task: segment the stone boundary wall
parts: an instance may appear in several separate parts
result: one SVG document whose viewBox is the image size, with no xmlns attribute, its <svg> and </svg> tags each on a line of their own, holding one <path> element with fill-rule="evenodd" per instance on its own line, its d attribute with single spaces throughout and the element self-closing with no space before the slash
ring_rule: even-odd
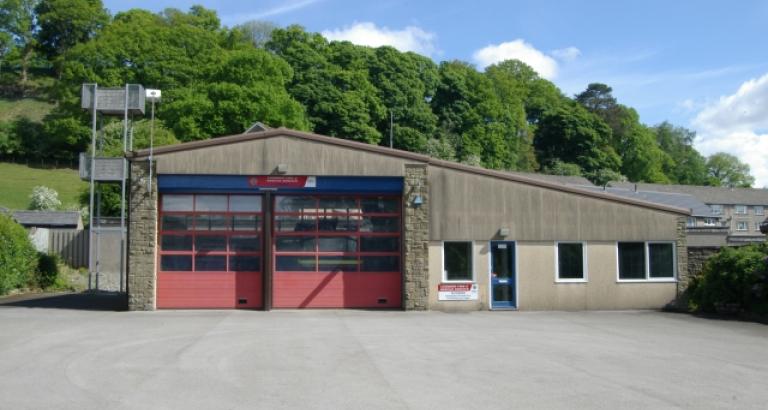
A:
<svg viewBox="0 0 768 410">
<path fill-rule="evenodd" d="M 721 247 L 690 247 L 688 250 L 688 268 L 690 276 L 695 276 L 700 274 L 707 259 L 720 251 Z"/>
<path fill-rule="evenodd" d="M 687 217 L 683 216 L 677 218 L 677 233 L 676 244 L 677 266 L 678 288 L 678 295 L 680 295 L 684 292 L 688 285 L 690 280 L 690 271 L 688 261 L 687 230 Z"/>
</svg>

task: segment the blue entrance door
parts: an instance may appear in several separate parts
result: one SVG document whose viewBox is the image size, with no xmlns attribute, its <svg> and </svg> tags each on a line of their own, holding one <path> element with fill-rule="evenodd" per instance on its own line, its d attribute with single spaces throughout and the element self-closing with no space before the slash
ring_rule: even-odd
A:
<svg viewBox="0 0 768 410">
<path fill-rule="evenodd" d="M 504 308 L 514 308 L 517 306 L 516 301 L 516 265 L 515 242 L 509 241 L 493 241 L 491 244 L 491 309 Z"/>
</svg>

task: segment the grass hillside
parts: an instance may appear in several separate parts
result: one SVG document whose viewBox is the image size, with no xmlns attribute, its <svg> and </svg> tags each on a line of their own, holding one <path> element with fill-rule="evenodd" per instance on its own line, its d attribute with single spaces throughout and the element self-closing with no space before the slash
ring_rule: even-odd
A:
<svg viewBox="0 0 768 410">
<path fill-rule="evenodd" d="M 62 203 L 63 208 L 78 208 L 78 194 L 87 187 L 87 183 L 80 180 L 77 170 L 67 169 L 46 169 L 34 168 L 18 164 L 0 162 L 0 206 L 12 209 L 27 209 L 29 202 L 29 196 L 35 186 L 43 185 L 56 190 L 59 194 L 59 199 Z"/>
<path fill-rule="evenodd" d="M 23 116 L 33 121 L 40 121 L 53 109 L 54 105 L 47 102 L 32 98 L 14 99 L 0 98 L 0 121 L 10 121 Z"/>
</svg>

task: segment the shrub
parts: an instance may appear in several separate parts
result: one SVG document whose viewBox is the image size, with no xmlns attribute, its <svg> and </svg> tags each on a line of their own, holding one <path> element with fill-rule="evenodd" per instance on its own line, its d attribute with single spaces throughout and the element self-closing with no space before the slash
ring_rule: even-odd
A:
<svg viewBox="0 0 768 410">
<path fill-rule="evenodd" d="M 48 211 L 57 209 L 61 206 L 61 202 L 58 198 L 58 193 L 54 189 L 43 186 L 34 187 L 30 196 L 30 203 L 29 208 L 32 210 L 43 210 Z"/>
<path fill-rule="evenodd" d="M 768 314 L 768 243 L 759 245 L 751 245 L 738 248 L 724 248 L 717 254 L 713 256 L 707 261 L 701 274 L 693 279 L 688 289 L 691 307 L 695 310 L 707 312 L 755 313 L 762 314 Z"/>
<path fill-rule="evenodd" d="M 13 289 L 22 287 L 29 283 L 35 271 L 38 262 L 36 252 L 29 239 L 25 229 L 14 221 L 8 216 L 0 213 L 0 295 L 4 294 Z"/>
<path fill-rule="evenodd" d="M 38 286 L 43 289 L 51 287 L 56 281 L 59 274 L 58 261 L 58 257 L 55 255 L 43 253 L 38 253 L 38 264 L 35 277 L 35 281 Z"/>
</svg>

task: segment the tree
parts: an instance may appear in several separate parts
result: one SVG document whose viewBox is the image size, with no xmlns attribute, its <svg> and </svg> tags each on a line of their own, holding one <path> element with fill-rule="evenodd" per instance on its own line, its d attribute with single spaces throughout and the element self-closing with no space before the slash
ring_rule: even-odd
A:
<svg viewBox="0 0 768 410">
<path fill-rule="evenodd" d="M 533 147 L 533 135 L 535 127 L 528 123 L 527 103 L 532 102 L 530 98 L 532 84 L 541 81 L 532 69 L 518 60 L 509 60 L 490 66 L 486 69 L 485 74 L 493 84 L 493 88 L 501 103 L 505 114 L 505 127 L 515 134 L 510 141 L 512 151 L 515 152 L 517 158 L 516 169 L 524 171 L 534 171 L 538 166 Z M 556 99 L 559 95 L 550 95 Z M 538 112 L 535 117 L 538 121 Z"/>
<path fill-rule="evenodd" d="M 736 156 L 723 152 L 719 152 L 708 157 L 706 165 L 709 177 L 709 183 L 714 186 L 737 187 L 750 188 L 755 181 L 754 177 L 750 175 L 750 168 L 748 164 L 742 163 Z"/>
<path fill-rule="evenodd" d="M 546 174 L 552 175 L 571 176 L 582 176 L 583 174 L 581 167 L 577 164 L 569 163 L 564 162 L 558 159 L 555 159 L 548 164 L 542 171 Z"/>
<path fill-rule="evenodd" d="M 575 96 L 575 100 L 588 110 L 601 118 L 611 129 L 610 143 L 614 150 L 621 155 L 622 161 L 621 173 L 632 181 L 642 181 L 656 183 L 670 183 L 670 178 L 665 175 L 664 170 L 672 161 L 668 154 L 660 149 L 652 130 L 640 123 L 639 116 L 635 110 L 629 107 L 619 104 L 612 94 L 612 88 L 602 83 L 590 83 L 586 90 Z"/>
<path fill-rule="evenodd" d="M 140 10 L 132 10 L 120 14 L 92 40 L 75 46 L 67 55 L 58 89 L 61 102 L 56 112 L 63 119 L 68 118 L 85 125 L 87 120 L 79 107 L 79 97 L 76 93 L 81 82 L 96 82 L 104 86 L 119 86 L 127 82 L 164 89 L 164 101 L 157 109 L 157 118 L 169 127 L 178 139 L 184 141 L 203 139 L 218 135 L 240 133 L 254 122 L 261 121 L 271 126 L 285 126 L 301 129 L 308 129 L 303 107 L 286 92 L 286 85 L 292 77 L 292 69 L 278 57 L 266 51 L 230 41 L 229 36 L 222 30 L 215 12 L 196 6 L 187 13 L 169 8 L 159 15 Z"/>
<path fill-rule="evenodd" d="M 393 144 L 395 148 L 416 152 L 426 152 L 427 146 L 434 137 L 437 130 L 437 117 L 432 111 L 429 101 L 434 94 L 438 79 L 437 66 L 429 59 L 411 52 L 402 53 L 391 47 L 385 46 L 376 48 L 366 64 L 370 79 L 382 104 L 392 116 L 393 124 Z M 385 115 L 375 126 L 382 135 L 388 135 L 390 130 L 390 115 Z M 388 145 L 388 138 L 382 138 L 382 145 Z"/>
<path fill-rule="evenodd" d="M 575 96 L 575 100 L 589 110 L 593 112 L 600 111 L 608 111 L 613 109 L 617 106 L 617 102 L 616 98 L 612 96 L 612 88 L 602 83 L 590 83 L 585 91 Z"/>
<path fill-rule="evenodd" d="M 29 210 L 53 211 L 61 207 L 61 202 L 58 198 L 58 193 L 54 189 L 43 186 L 35 186 L 30 195 L 30 201 Z"/>
<path fill-rule="evenodd" d="M 38 28 L 35 16 L 34 9 L 39 0 L 0 0 L 0 32 L 6 33 L 6 38 L 10 36 L 18 51 L 21 66 L 20 83 L 22 88 L 26 87 L 28 79 L 28 70 L 33 57 L 36 45 L 35 34 Z"/>
<path fill-rule="evenodd" d="M 670 179 L 673 183 L 689 185 L 707 185 L 708 179 L 706 160 L 693 146 L 693 142 L 696 136 L 695 132 L 682 127 L 677 127 L 665 121 L 653 128 L 659 147 L 670 156 L 671 161 L 664 164 L 663 171 Z"/>
<path fill-rule="evenodd" d="M 371 84 L 366 64 L 374 53 L 370 48 L 355 46 L 348 42 L 329 42 L 318 33 L 307 33 L 301 26 L 291 26 L 284 29 L 273 30 L 271 39 L 267 44 L 267 49 L 281 57 L 291 65 L 294 75 L 287 87 L 290 95 L 302 104 L 306 109 L 311 129 L 322 134 L 374 144 L 380 144 L 383 134 L 374 126 L 388 117 L 387 112 L 376 92 L 376 88 Z"/>
<path fill-rule="evenodd" d="M 439 119 L 442 136 L 452 142 L 456 150 L 457 159 L 462 162 L 480 165 L 488 168 L 513 170 L 517 169 L 518 158 L 516 150 L 517 136 L 515 129 L 507 125 L 512 123 L 493 87 L 491 80 L 468 64 L 460 61 L 441 62 L 439 69 L 440 81 L 431 104 Z"/>
<path fill-rule="evenodd" d="M 102 4 L 101 0 L 42 0 L 35 8 L 38 22 L 39 30 L 36 34 L 38 48 L 47 58 L 58 66 L 57 60 L 78 43 L 84 43 L 93 37 L 109 20 L 109 14 Z"/>
<path fill-rule="evenodd" d="M 283 61 L 262 49 L 246 49 L 227 52 L 205 81 L 201 81 L 176 93 L 175 98 L 165 105 L 164 122 L 184 141 L 207 138 L 214 136 L 241 133 L 257 120 L 271 126 L 285 126 L 298 129 L 307 129 L 308 125 L 301 105 L 290 97 L 285 89 L 285 85 L 291 78 L 292 72 L 289 66 Z"/>
<path fill-rule="evenodd" d="M 265 48 L 267 43 L 271 40 L 272 32 L 279 27 L 274 23 L 267 21 L 255 20 L 251 20 L 233 27 L 232 36 L 236 38 L 239 41 L 250 43 L 257 48 Z"/>
<path fill-rule="evenodd" d="M 112 157 L 121 157 L 124 155 L 123 134 L 123 125 L 122 121 L 113 121 L 106 125 L 102 129 L 103 137 L 98 154 L 99 156 Z M 150 144 L 150 134 L 152 126 L 149 119 L 143 119 L 132 123 L 132 146 L 133 150 L 137 150 L 149 148 Z M 166 128 L 162 122 L 156 121 L 154 126 L 152 142 L 154 147 L 177 144 L 179 141 L 170 129 Z M 90 146 L 85 150 L 90 153 Z"/>
<path fill-rule="evenodd" d="M 571 103 L 546 112 L 539 122 L 534 143 L 542 163 L 549 164 L 556 160 L 576 164 L 582 168 L 585 173 L 590 174 L 602 169 L 610 169 L 615 171 L 620 169 L 621 160 L 610 144 L 611 130 L 601 119 L 577 104 Z"/>
<path fill-rule="evenodd" d="M 13 42 L 12 36 L 8 33 L 0 30 L 0 74 L 2 74 L 3 63 L 4 63 L 7 56 L 12 48 Z"/>
</svg>

